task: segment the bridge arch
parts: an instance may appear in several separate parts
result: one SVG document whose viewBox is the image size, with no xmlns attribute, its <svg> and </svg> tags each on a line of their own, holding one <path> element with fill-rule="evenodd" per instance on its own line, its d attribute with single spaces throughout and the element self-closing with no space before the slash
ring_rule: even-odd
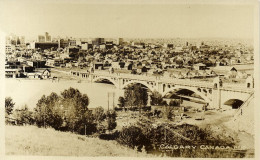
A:
<svg viewBox="0 0 260 160">
<path fill-rule="evenodd" d="M 154 91 L 156 89 L 154 88 L 146 82 L 142 81 L 131 80 L 133 81 L 129 81 L 124 84 L 122 88 L 123 89 L 127 87 L 129 85 L 133 84 L 137 84 L 138 83 L 143 85 L 147 87 L 150 91 Z"/>
<path fill-rule="evenodd" d="M 119 84 L 114 80 L 112 78 L 108 77 L 99 76 L 99 77 L 93 79 L 93 82 L 96 82 L 100 80 L 106 80 L 110 82 L 117 88 L 119 88 Z"/>
<path fill-rule="evenodd" d="M 201 97 L 206 103 L 211 104 L 212 101 L 205 95 L 201 92 L 198 91 L 197 88 L 195 88 L 184 86 L 174 86 L 176 87 L 169 88 L 165 90 L 162 94 L 162 98 L 163 97 L 167 96 L 165 95 L 171 92 L 176 90 L 180 90 L 184 89 L 189 90 L 195 93 Z"/>
<path fill-rule="evenodd" d="M 239 99 L 230 99 L 226 101 L 222 104 L 229 106 L 233 107 L 231 108 L 233 109 L 237 109 L 245 102 L 243 100 Z"/>
</svg>

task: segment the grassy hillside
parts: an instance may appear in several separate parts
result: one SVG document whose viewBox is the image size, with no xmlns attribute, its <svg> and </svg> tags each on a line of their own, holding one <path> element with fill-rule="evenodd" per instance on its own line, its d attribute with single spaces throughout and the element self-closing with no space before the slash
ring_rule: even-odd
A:
<svg viewBox="0 0 260 160">
<path fill-rule="evenodd" d="M 28 155 L 51 156 L 122 156 L 120 157 L 129 156 L 146 157 L 151 156 L 145 153 L 136 153 L 135 151 L 120 145 L 115 141 L 109 141 L 101 140 L 97 138 L 89 138 L 71 133 L 67 132 L 60 132 L 50 128 L 46 129 L 42 128 L 38 128 L 34 126 L 6 126 L 5 132 L 6 136 L 6 155 Z"/>
</svg>

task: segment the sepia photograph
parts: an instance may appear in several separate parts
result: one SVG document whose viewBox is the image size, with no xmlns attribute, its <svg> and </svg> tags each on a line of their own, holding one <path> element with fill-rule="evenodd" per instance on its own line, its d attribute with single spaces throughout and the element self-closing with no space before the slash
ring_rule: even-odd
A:
<svg viewBox="0 0 260 160">
<path fill-rule="evenodd" d="M 1 53 L 4 65 L 2 78 L 4 83 L 2 100 L 5 105 L 2 127 L 4 134 L 4 157 L 45 156 L 86 157 L 165 158 L 256 158 L 256 137 L 258 133 L 255 126 L 255 103 L 258 74 L 259 42 L 259 17 L 258 2 L 254 0 L 219 0 L 194 0 L 180 1 L 176 0 L 156 1 L 130 1 L 58 0 L 54 1 L 26 0 L 0 0 L 0 18 L 1 30 L 4 34 L 4 49 Z"/>
</svg>

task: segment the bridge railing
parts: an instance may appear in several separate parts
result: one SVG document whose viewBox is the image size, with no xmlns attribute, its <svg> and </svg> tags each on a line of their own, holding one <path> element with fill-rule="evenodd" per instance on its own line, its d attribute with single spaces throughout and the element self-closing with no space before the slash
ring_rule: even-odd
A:
<svg viewBox="0 0 260 160">
<path fill-rule="evenodd" d="M 136 75 L 125 73 L 110 73 L 107 71 L 95 71 L 95 73 L 90 73 L 92 74 L 102 76 L 106 76 L 116 78 L 122 78 L 134 80 L 145 81 L 154 81 L 169 84 L 173 83 L 176 85 L 180 85 L 193 87 L 208 88 L 213 88 L 213 82 L 205 80 L 195 79 L 181 79 L 168 77 L 149 75 Z M 220 89 L 225 90 L 227 90 L 239 92 L 244 92 L 249 93 L 253 92 L 253 89 L 251 88 L 247 88 L 240 85 L 242 84 L 236 84 L 224 83 L 222 88 Z"/>
<path fill-rule="evenodd" d="M 220 89 L 225 90 L 227 90 L 239 92 L 246 93 L 250 93 L 254 92 L 254 88 L 246 88 L 246 86 L 241 86 L 241 84 L 236 84 L 224 83 L 222 88 Z"/>
<path fill-rule="evenodd" d="M 120 78 L 130 79 L 137 80 L 152 81 L 156 81 L 166 83 L 172 83 L 185 85 L 194 86 L 200 86 L 209 87 L 213 87 L 212 83 L 204 81 L 202 82 L 198 80 L 188 79 L 181 79 L 166 77 L 159 76 L 147 75 L 135 75 L 122 73 L 118 74 L 116 73 L 110 74 L 107 72 L 95 72 L 94 75 L 96 75 Z"/>
</svg>

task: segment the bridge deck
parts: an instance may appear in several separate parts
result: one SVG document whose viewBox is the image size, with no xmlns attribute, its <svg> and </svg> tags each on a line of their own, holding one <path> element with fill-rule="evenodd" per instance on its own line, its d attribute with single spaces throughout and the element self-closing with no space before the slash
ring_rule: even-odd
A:
<svg viewBox="0 0 260 160">
<path fill-rule="evenodd" d="M 204 88 L 213 89 L 213 83 L 208 81 L 196 79 L 180 79 L 164 77 L 150 76 L 142 75 L 122 74 L 115 74 L 117 73 L 111 74 L 107 72 L 98 71 L 100 72 L 90 73 L 93 75 L 107 77 L 114 78 L 118 79 L 119 78 L 131 80 L 142 81 L 151 82 L 155 82 L 167 84 L 181 85 L 184 86 L 195 87 Z M 241 84 L 237 83 L 232 84 L 230 83 L 224 83 L 222 88 L 220 89 L 222 90 L 238 92 L 246 93 L 250 93 L 254 91 L 254 89 L 252 88 L 246 88 L 241 86 Z"/>
</svg>

